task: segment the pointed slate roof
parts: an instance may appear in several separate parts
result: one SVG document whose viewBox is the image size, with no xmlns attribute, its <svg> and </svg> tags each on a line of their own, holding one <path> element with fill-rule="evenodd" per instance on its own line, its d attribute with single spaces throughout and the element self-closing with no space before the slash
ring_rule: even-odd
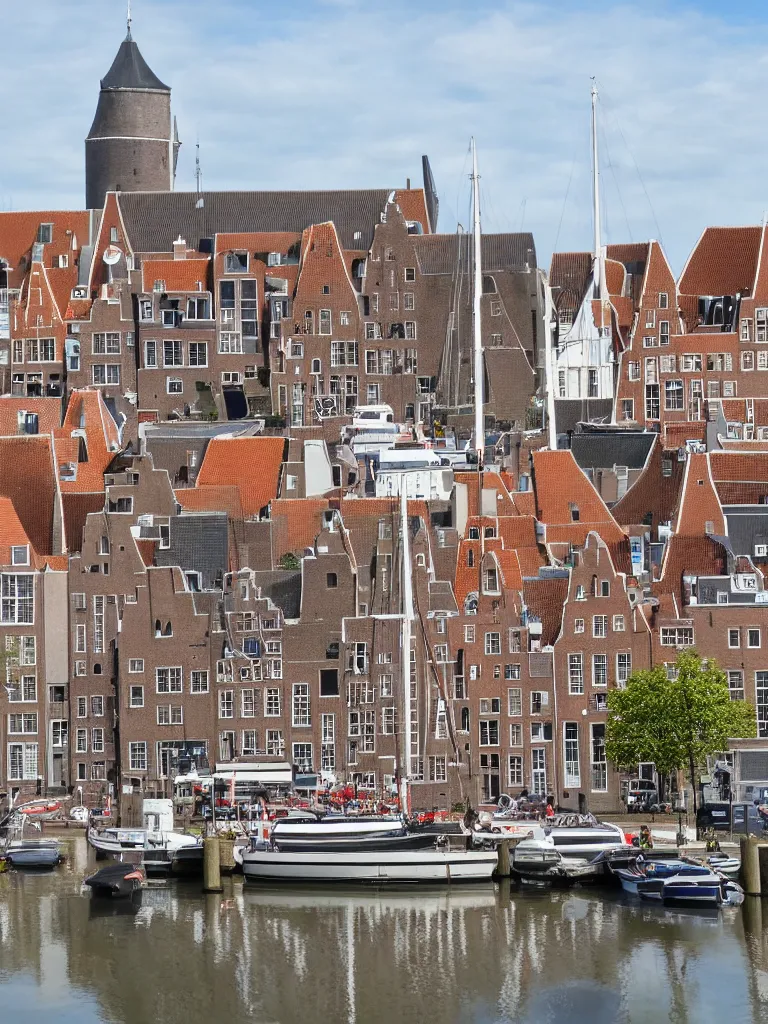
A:
<svg viewBox="0 0 768 1024">
<path fill-rule="evenodd" d="M 117 90 L 121 89 L 136 90 L 150 90 L 170 92 L 170 87 L 164 84 L 151 70 L 144 59 L 130 32 L 122 43 L 112 65 L 106 75 L 101 81 L 101 90 Z"/>
</svg>

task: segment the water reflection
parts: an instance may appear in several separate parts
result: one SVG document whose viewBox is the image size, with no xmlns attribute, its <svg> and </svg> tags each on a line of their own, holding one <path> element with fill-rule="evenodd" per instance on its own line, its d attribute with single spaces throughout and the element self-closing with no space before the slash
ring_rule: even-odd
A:
<svg viewBox="0 0 768 1024">
<path fill-rule="evenodd" d="M 77 842 L 65 867 L 51 875 L 0 874 L 0 1020 L 24 1012 L 26 1024 L 54 1016 L 62 1024 L 114 1021 L 137 1024 L 160 1019 L 165 1024 L 249 1020 L 287 1024 L 312 1022 L 455 1024 L 470 1022 L 641 1024 L 668 1020 L 681 1022 L 768 1020 L 768 952 L 759 900 L 713 916 L 674 911 L 589 891 L 510 893 L 508 887 L 450 888 L 430 892 L 261 888 L 230 880 L 223 895 L 203 896 L 197 883 L 151 886 L 138 906 L 98 907 L 80 887 L 89 866 L 83 843 Z"/>
</svg>

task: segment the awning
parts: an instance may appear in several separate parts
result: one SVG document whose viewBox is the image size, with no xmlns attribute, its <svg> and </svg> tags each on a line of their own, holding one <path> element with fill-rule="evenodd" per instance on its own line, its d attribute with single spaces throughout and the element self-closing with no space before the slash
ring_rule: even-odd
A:
<svg viewBox="0 0 768 1024">
<path fill-rule="evenodd" d="M 277 762 L 273 763 L 227 764 L 216 764 L 215 780 L 228 782 L 234 779 L 236 783 L 248 783 L 266 785 L 291 785 L 293 781 L 293 771 L 291 765 L 286 762 Z"/>
</svg>

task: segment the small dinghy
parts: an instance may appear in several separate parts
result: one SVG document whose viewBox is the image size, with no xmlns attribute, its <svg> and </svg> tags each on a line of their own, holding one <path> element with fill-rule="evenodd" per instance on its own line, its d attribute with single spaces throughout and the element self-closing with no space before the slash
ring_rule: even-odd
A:
<svg viewBox="0 0 768 1024">
<path fill-rule="evenodd" d="M 138 891 L 140 891 L 144 880 L 144 875 L 141 869 L 131 864 L 116 863 L 108 865 L 84 880 L 84 884 L 91 888 L 92 897 L 105 898 L 130 898 Z"/>
</svg>

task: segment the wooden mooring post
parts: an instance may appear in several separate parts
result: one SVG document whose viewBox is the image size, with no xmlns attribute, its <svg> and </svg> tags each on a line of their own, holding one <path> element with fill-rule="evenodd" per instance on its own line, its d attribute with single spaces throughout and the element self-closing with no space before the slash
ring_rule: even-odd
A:
<svg viewBox="0 0 768 1024">
<path fill-rule="evenodd" d="M 497 866 L 494 873 L 496 878 L 508 878 L 511 874 L 511 867 L 510 850 L 513 845 L 513 840 L 507 838 L 499 840 L 497 847 Z"/>
<path fill-rule="evenodd" d="M 760 864 L 760 845 L 754 836 L 746 836 L 741 838 L 740 843 L 741 866 L 740 871 L 741 882 L 746 895 L 762 895 Z"/>
<path fill-rule="evenodd" d="M 219 837 L 210 835 L 203 840 L 204 852 L 204 875 L 203 892 L 208 893 L 219 893 L 223 891 L 221 883 L 221 871 Z"/>
</svg>

